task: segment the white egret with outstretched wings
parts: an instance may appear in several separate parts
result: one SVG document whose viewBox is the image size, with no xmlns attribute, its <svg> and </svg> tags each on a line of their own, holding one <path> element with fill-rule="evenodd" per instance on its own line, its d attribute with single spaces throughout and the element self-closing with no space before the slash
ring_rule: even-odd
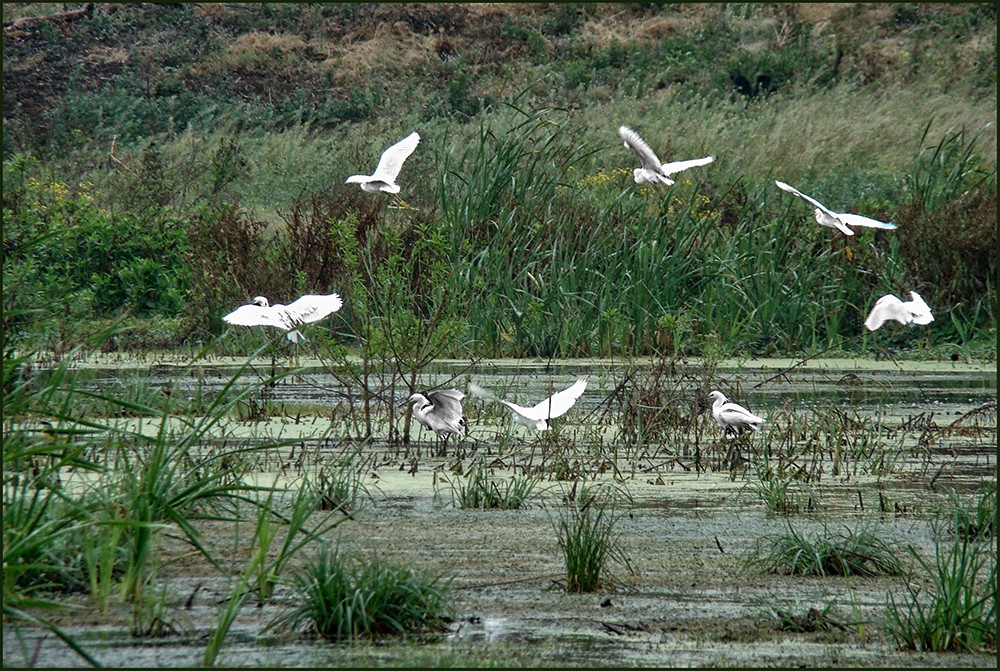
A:
<svg viewBox="0 0 1000 671">
<path fill-rule="evenodd" d="M 438 438 L 444 439 L 453 434 L 464 436 L 468 433 L 461 403 L 465 396 L 462 392 L 456 389 L 443 389 L 421 393 L 414 393 L 408 398 L 408 403 L 412 404 L 412 415 L 417 422 L 434 432 Z"/>
<path fill-rule="evenodd" d="M 247 305 L 242 306 L 222 318 L 226 323 L 247 326 L 269 326 L 286 331 L 288 339 L 295 342 L 305 337 L 294 329 L 301 325 L 317 321 L 340 309 L 343 303 L 340 296 L 336 293 L 327 295 L 318 295 L 308 294 L 287 305 L 277 304 L 271 306 L 265 296 L 257 296 Z"/>
<path fill-rule="evenodd" d="M 922 325 L 930 323 L 933 319 L 930 308 L 918 293 L 910 290 L 911 300 L 906 302 L 891 294 L 884 295 L 878 300 L 870 312 L 864 323 L 870 331 L 874 331 L 881 327 L 886 320 L 895 320 L 902 324 L 918 324 Z"/>
<path fill-rule="evenodd" d="M 625 126 L 621 126 L 618 131 L 620 137 L 640 162 L 641 167 L 633 170 L 634 179 L 635 183 L 656 183 L 668 185 L 674 184 L 671 175 L 689 168 L 708 164 L 714 161 L 714 157 L 710 156 L 696 159 L 666 163 L 661 163 L 658 157 L 644 140 L 633 130 Z"/>
<path fill-rule="evenodd" d="M 898 228 L 894 224 L 880 221 L 856 214 L 834 212 L 817 201 L 785 183 L 775 180 L 776 185 L 783 190 L 800 198 L 814 206 L 816 220 L 820 225 L 837 229 L 848 236 L 854 236 L 854 232 L 849 226 L 862 226 L 890 230 Z"/>
<path fill-rule="evenodd" d="M 474 384 L 470 384 L 470 392 L 474 395 L 501 403 L 511 410 L 513 420 L 518 423 L 537 431 L 544 431 L 549 429 L 548 420 L 562 416 L 572 407 L 587 387 L 587 379 L 579 379 L 567 389 L 555 393 L 546 399 L 529 408 L 498 398 L 487 390 Z"/>
<path fill-rule="evenodd" d="M 416 148 L 420 140 L 419 134 L 415 132 L 384 151 L 375 170 L 372 175 L 353 175 L 347 178 L 346 183 L 359 183 L 362 189 L 368 192 L 384 192 L 394 194 L 400 192 L 400 187 L 395 182 L 403 164 Z"/>
</svg>

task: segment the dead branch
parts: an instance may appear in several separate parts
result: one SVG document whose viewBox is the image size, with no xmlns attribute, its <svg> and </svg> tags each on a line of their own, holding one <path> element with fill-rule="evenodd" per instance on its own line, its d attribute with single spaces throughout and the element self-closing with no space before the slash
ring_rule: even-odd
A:
<svg viewBox="0 0 1000 671">
<path fill-rule="evenodd" d="M 55 21 L 70 22 L 79 20 L 85 17 L 89 17 L 94 11 L 95 7 L 95 3 L 88 3 L 81 9 L 40 16 L 23 17 L 4 24 L 4 31 L 17 31 L 28 28 L 33 25 L 51 21 Z"/>
</svg>

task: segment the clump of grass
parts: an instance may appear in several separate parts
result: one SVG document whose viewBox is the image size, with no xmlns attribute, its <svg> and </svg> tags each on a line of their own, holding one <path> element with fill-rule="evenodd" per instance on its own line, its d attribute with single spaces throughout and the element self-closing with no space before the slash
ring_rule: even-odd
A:
<svg viewBox="0 0 1000 671">
<path fill-rule="evenodd" d="M 939 516 L 946 519 L 949 530 L 959 538 L 971 541 L 984 540 L 994 537 L 995 524 L 997 513 L 997 487 L 995 482 L 981 488 L 972 503 L 971 507 L 962 501 L 958 493 L 953 490 L 949 501 L 945 509 Z"/>
<path fill-rule="evenodd" d="M 907 583 L 907 593 L 898 605 L 892 593 L 888 595 L 886 618 L 888 631 L 901 648 L 920 651 L 978 651 L 996 645 L 997 624 L 996 619 L 997 573 L 995 556 L 982 546 L 957 539 L 946 552 L 937 545 L 933 564 L 922 557 L 911 547 L 910 551 L 931 583 L 927 590 L 912 581 Z"/>
<path fill-rule="evenodd" d="M 477 462 L 470 470 L 464 482 L 460 480 L 454 482 L 446 478 L 451 490 L 453 504 L 462 509 L 495 509 L 506 510 L 527 508 L 541 479 L 536 476 L 515 474 L 506 479 L 493 478 L 490 472 L 481 462 Z"/>
<path fill-rule="evenodd" d="M 790 476 L 782 477 L 770 470 L 761 474 L 758 480 L 751 482 L 751 487 L 770 512 L 778 514 L 788 515 L 798 513 L 804 508 L 811 511 L 816 506 L 811 494 L 805 489 L 803 484 L 796 481 Z M 796 488 L 805 490 L 802 492 L 795 491 Z"/>
<path fill-rule="evenodd" d="M 307 486 L 314 488 L 318 496 L 318 506 L 320 510 L 338 510 L 350 518 L 359 510 L 363 502 L 370 494 L 362 476 L 361 470 L 353 463 L 353 459 L 348 459 L 332 469 L 321 468 L 314 483 Z"/>
<path fill-rule="evenodd" d="M 799 533 L 789 522 L 784 533 L 763 537 L 747 560 L 750 565 L 763 568 L 766 572 L 817 576 L 846 575 L 870 576 L 883 575 L 900 575 L 903 571 L 903 567 L 891 546 L 868 529 L 858 531 L 848 528 L 843 532 L 834 534 L 824 525 L 822 533 L 812 534 Z"/>
<path fill-rule="evenodd" d="M 356 561 L 336 548 L 324 545 L 319 552 L 292 581 L 291 587 L 298 605 L 274 621 L 271 626 L 293 631 L 303 629 L 310 630 L 331 641 L 352 641 L 365 638 L 378 639 L 386 636 L 443 631 L 451 620 L 450 581 L 379 559 Z"/>
<path fill-rule="evenodd" d="M 618 517 L 615 512 L 614 499 L 585 492 L 574 498 L 561 514 L 555 525 L 560 548 L 563 552 L 566 570 L 566 591 L 572 593 L 589 593 L 605 587 L 614 587 L 617 581 L 610 575 L 609 566 L 614 561 L 624 566 L 632 573 L 630 563 L 621 546 L 615 528 Z"/>
</svg>

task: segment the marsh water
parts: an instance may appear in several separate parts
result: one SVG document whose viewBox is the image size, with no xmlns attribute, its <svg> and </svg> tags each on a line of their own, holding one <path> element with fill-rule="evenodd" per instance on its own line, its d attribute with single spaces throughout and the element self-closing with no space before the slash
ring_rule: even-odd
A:
<svg viewBox="0 0 1000 671">
<path fill-rule="evenodd" d="M 204 399 L 246 388 L 253 390 L 226 420 L 213 427 L 200 448 L 264 445 L 233 466 L 234 478 L 292 491 L 320 468 L 354 459 L 369 495 L 364 506 L 332 531 L 329 541 L 361 556 L 376 556 L 451 577 L 456 613 L 449 631 L 438 638 L 348 645 L 276 634 L 265 626 L 290 605 L 291 593 L 282 585 L 270 602 L 244 607 L 227 637 L 219 663 L 230 666 L 430 665 L 745 666 L 996 666 L 995 654 L 899 652 L 879 624 L 889 594 L 901 594 L 909 577 L 807 577 L 765 573 L 746 563 L 762 540 L 791 527 L 807 534 L 841 528 L 870 529 L 901 551 L 910 545 L 927 558 L 948 534 L 939 514 L 951 498 L 996 481 L 996 369 L 994 364 L 839 360 L 700 361 L 436 362 L 417 377 L 417 389 L 478 385 L 527 406 L 585 376 L 588 390 L 551 432 L 539 435 L 513 423 L 500 405 L 470 396 L 464 401 L 470 436 L 441 446 L 431 433 L 413 423 L 404 442 L 404 403 L 410 390 L 401 378 L 371 376 L 367 384 L 313 360 L 270 386 L 270 360 L 241 371 L 241 361 L 89 361 L 77 366 L 78 381 L 91 389 L 123 394 L 131 388 L 159 391 L 196 415 Z M 82 594 L 66 597 L 71 608 L 53 618 L 107 666 L 190 666 L 198 664 L 233 583 L 169 532 L 161 540 L 163 561 L 155 577 L 169 625 L 155 636 L 131 636 L 127 608 L 96 614 Z M 616 534 L 626 562 L 613 564 L 605 588 L 593 594 L 566 594 L 564 566 L 555 528 L 560 512 L 582 484 L 602 484 L 618 495 Z M 455 505 L 455 491 L 475 464 L 484 465 L 497 480 L 531 473 L 540 482 L 530 506 L 516 510 L 466 510 Z M 77 666 L 83 662 L 49 632 L 4 624 L 4 665 Z M 714 423 L 705 396 L 716 388 L 768 420 L 763 431 L 729 442 Z M 206 519 L 199 526 L 237 575 L 253 530 Z M 837 624 L 809 633 L 782 631 L 767 613 L 829 607 Z M 768 508 L 759 485 L 763 477 L 780 473 L 791 482 L 789 507 L 781 513 Z M 162 417 L 114 419 L 150 434 L 161 429 Z"/>
</svg>

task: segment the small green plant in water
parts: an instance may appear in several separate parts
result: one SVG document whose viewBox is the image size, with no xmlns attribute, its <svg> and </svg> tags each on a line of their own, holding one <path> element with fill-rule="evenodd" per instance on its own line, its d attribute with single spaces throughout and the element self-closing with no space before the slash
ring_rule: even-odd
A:
<svg viewBox="0 0 1000 671">
<path fill-rule="evenodd" d="M 982 545 L 957 539 L 947 551 L 936 545 L 934 563 L 923 558 L 911 546 L 910 551 L 920 567 L 921 577 L 931 582 L 929 588 L 911 581 L 907 582 L 907 593 L 898 604 L 892 592 L 888 595 L 886 617 L 888 631 L 901 648 L 920 651 L 977 651 L 996 646 L 997 624 L 996 620 L 997 574 L 995 555 Z"/>
<path fill-rule="evenodd" d="M 970 504 L 964 503 L 958 493 L 953 490 L 944 510 L 939 513 L 938 519 L 944 518 L 949 532 L 954 533 L 958 538 L 970 541 L 987 540 L 994 537 L 997 512 L 997 487 L 995 481 L 978 490 L 977 495 Z"/>
<path fill-rule="evenodd" d="M 510 478 L 500 479 L 493 477 L 487 467 L 480 462 L 475 462 L 464 482 L 460 480 L 454 482 L 446 478 L 451 490 L 453 504 L 462 509 L 498 509 L 505 510 L 527 508 L 541 479 L 537 476 L 513 474 Z"/>
<path fill-rule="evenodd" d="M 819 576 L 846 575 L 872 576 L 881 575 L 900 575 L 904 569 L 891 546 L 866 528 L 858 531 L 848 528 L 834 535 L 824 524 L 822 533 L 810 534 L 800 533 L 789 522 L 784 533 L 762 538 L 747 560 L 749 566 L 758 566 L 769 573 L 777 573 Z"/>
<path fill-rule="evenodd" d="M 310 630 L 331 641 L 351 641 L 359 639 L 377 639 L 387 636 L 444 631 L 451 617 L 450 581 L 378 558 L 362 561 L 351 558 L 336 548 L 324 545 L 316 556 L 292 579 L 291 586 L 297 606 L 274 621 L 270 626 L 286 630 Z"/>
<path fill-rule="evenodd" d="M 583 492 L 570 502 L 555 524 L 559 546 L 563 553 L 566 570 L 566 591 L 572 593 L 589 593 L 605 587 L 613 587 L 616 581 L 609 576 L 609 563 L 616 562 L 624 566 L 632 573 L 630 563 L 621 546 L 614 529 L 617 519 L 613 499 L 587 492 Z"/>
</svg>

